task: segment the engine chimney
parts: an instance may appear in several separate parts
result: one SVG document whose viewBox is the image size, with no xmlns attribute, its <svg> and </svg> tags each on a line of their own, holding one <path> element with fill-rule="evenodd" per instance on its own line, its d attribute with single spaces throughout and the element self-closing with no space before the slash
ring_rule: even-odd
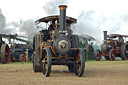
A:
<svg viewBox="0 0 128 85">
<path fill-rule="evenodd" d="M 103 31 L 104 33 L 104 43 L 106 43 L 107 39 L 107 31 Z"/>
<path fill-rule="evenodd" d="M 60 33 L 64 34 L 66 30 L 66 10 L 67 6 L 65 5 L 61 5 L 59 6 L 58 6 L 60 10 Z"/>
</svg>

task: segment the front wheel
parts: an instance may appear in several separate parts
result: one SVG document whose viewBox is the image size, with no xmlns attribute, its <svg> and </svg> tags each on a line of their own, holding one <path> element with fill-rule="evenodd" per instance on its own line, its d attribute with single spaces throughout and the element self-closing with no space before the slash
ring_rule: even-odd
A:
<svg viewBox="0 0 128 85">
<path fill-rule="evenodd" d="M 52 60 L 51 56 L 52 57 L 51 51 L 50 48 L 46 47 L 45 47 L 43 52 L 42 55 L 43 53 L 42 64 L 42 72 L 45 77 L 46 77 L 50 76 L 51 68 Z"/>
<path fill-rule="evenodd" d="M 110 61 L 114 61 L 115 59 L 115 54 L 113 49 L 112 48 L 109 52 L 109 55 Z"/>
<path fill-rule="evenodd" d="M 84 50 L 83 49 L 79 49 L 78 51 L 77 49 L 76 56 L 76 61 L 74 67 L 74 73 L 79 77 L 81 77 L 83 75 L 85 67 L 85 59 Z"/>
</svg>

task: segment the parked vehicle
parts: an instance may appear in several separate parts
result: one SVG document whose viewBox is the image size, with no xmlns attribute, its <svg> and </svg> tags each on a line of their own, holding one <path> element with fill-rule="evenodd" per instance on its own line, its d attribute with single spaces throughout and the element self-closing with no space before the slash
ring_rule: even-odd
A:
<svg viewBox="0 0 128 85">
<path fill-rule="evenodd" d="M 97 55 L 100 55 L 104 56 L 106 60 L 109 60 L 114 61 L 115 59 L 115 57 L 121 57 L 122 60 L 128 60 L 128 40 L 127 42 L 128 35 L 113 34 L 107 35 L 107 31 L 104 31 L 104 42 L 101 46 L 101 52 L 98 53 L 97 51 Z M 96 56 L 98 57 L 100 56 Z"/>
<path fill-rule="evenodd" d="M 31 59 L 31 55 L 33 54 L 33 50 L 30 44 L 13 44 L 15 45 L 11 45 L 10 50 L 10 60 L 13 62 L 25 62 L 27 57 L 28 57 L 28 61 L 32 60 Z"/>
<path fill-rule="evenodd" d="M 98 51 L 101 51 L 100 47 L 95 43 L 97 43 L 96 39 L 88 35 L 82 34 L 83 35 L 79 35 L 80 40 L 79 38 L 80 46 L 82 49 L 83 47 L 86 55 L 87 53 L 86 60 L 98 60 L 96 57 L 95 53 Z"/>
</svg>

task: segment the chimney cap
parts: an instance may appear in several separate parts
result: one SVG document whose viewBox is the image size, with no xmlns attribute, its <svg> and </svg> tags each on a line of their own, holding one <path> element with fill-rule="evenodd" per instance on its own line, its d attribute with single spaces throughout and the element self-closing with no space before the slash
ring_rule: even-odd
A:
<svg viewBox="0 0 128 85">
<path fill-rule="evenodd" d="M 102 31 L 105 33 L 107 33 L 107 31 Z"/>
<path fill-rule="evenodd" d="M 58 7 L 61 9 L 66 9 L 68 7 L 65 5 L 59 5 Z"/>
</svg>

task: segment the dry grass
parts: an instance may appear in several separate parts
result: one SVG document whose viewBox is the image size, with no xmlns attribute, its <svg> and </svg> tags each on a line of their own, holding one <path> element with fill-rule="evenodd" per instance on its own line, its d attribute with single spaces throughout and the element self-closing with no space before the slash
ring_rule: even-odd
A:
<svg viewBox="0 0 128 85">
<path fill-rule="evenodd" d="M 42 73 L 41 72 L 35 73 L 33 73 L 32 68 L 32 63 L 26 64 L 28 63 L 24 63 L 6 64 L 0 64 L 0 85 L 78 85 L 76 84 L 81 85 L 127 85 L 128 83 L 128 61 L 97 61 L 99 62 L 93 61 L 86 62 L 86 64 L 85 71 L 83 77 L 76 77 L 74 73 L 69 73 L 66 66 L 52 66 L 52 70 L 51 75 L 50 77 L 44 77 Z"/>
</svg>

